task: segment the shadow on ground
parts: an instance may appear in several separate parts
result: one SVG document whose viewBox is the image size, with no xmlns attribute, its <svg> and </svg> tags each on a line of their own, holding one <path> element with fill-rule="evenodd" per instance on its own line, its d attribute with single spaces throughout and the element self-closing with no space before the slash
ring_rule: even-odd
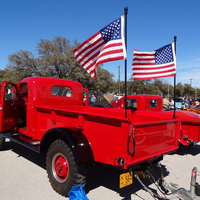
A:
<svg viewBox="0 0 200 200">
<path fill-rule="evenodd" d="M 123 198 L 120 199 L 125 200 L 130 200 L 131 198 L 132 193 L 141 199 L 144 199 L 136 194 L 140 190 L 145 190 L 143 186 L 135 179 L 133 184 L 129 186 L 119 189 L 119 177 L 121 173 L 121 172 L 117 170 L 110 167 L 106 167 L 96 166 L 88 170 L 87 183 L 85 186 L 86 193 L 88 193 L 93 190 L 97 188 L 102 186 L 113 191 L 117 193 Z M 39 154 L 27 148 L 15 143 L 11 141 L 6 142 L 6 143 L 4 151 L 11 150 L 15 153 L 20 157 L 21 156 L 36 164 L 40 167 L 44 169 L 46 169 L 45 165 L 46 153 Z M 194 155 L 194 156 L 200 153 L 200 145 L 193 145 L 195 146 L 187 147 L 181 146 L 175 154 L 177 154 L 183 156 L 189 154 Z M 148 179 L 142 179 L 143 183 L 148 187 L 156 194 L 157 194 L 158 189 L 155 189 L 151 188 L 152 184 L 152 182 Z M 165 167 L 166 166 L 162 165 L 162 168 L 164 176 L 165 177 L 169 175 L 169 173 Z M 162 198 L 156 197 L 155 199 L 161 200 Z M 150 200 L 151 199 L 153 199 L 150 195 L 149 193 Z M 159 194 L 161 194 L 160 191 Z"/>
<path fill-rule="evenodd" d="M 197 145 L 187 146 L 180 145 L 179 149 L 175 153 L 179 155 L 184 155 L 182 156 L 189 154 L 194 156 L 200 153 L 200 146 L 199 144 L 195 144 Z"/>
<path fill-rule="evenodd" d="M 138 195 L 137 192 L 140 190 L 145 190 L 143 186 L 139 183 L 137 179 L 134 179 L 134 183 L 131 185 L 120 189 L 119 186 L 119 177 L 121 173 L 120 171 L 114 169 L 109 167 L 104 167 L 96 166 L 89 170 L 87 179 L 87 183 L 85 187 L 86 193 L 87 193 L 101 186 L 111 190 L 119 194 L 120 195 L 122 200 L 131 200 L 131 196 L 132 194 L 136 195 L 136 196 L 141 199 L 145 199 L 143 197 Z M 146 179 L 141 179 L 144 184 L 154 193 L 158 196 L 158 191 L 151 187 L 152 182 L 148 178 Z M 165 166 L 162 166 L 164 174 L 166 175 L 169 173 L 165 170 Z M 161 200 L 162 198 L 156 197 L 155 199 Z M 153 199 L 150 194 L 149 195 L 149 199 Z M 159 195 L 161 194 L 159 191 Z"/>
<path fill-rule="evenodd" d="M 1 151 L 4 151 L 11 150 L 19 156 L 17 157 L 23 157 L 39 166 L 44 169 L 46 169 L 45 163 L 46 161 L 46 153 L 44 152 L 45 153 L 40 153 L 40 154 L 33 151 L 34 150 L 28 149 L 28 148 L 14 142 L 10 141 L 6 141 L 5 145 L 4 150 Z"/>
</svg>

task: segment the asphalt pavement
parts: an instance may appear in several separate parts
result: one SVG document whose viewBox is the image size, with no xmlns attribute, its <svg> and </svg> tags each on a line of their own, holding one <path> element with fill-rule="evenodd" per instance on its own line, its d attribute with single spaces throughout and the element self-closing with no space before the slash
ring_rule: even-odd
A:
<svg viewBox="0 0 200 200">
<path fill-rule="evenodd" d="M 0 152 L 0 194 L 0 200 L 58 200 L 69 199 L 59 195 L 52 189 L 48 180 L 45 168 L 45 154 L 38 154 L 18 144 L 11 142 L 8 139 L 4 150 Z M 89 200 L 143 200 L 160 199 L 158 200 L 167 199 L 178 199 L 174 195 L 164 196 L 156 187 L 156 186 L 147 179 L 143 180 L 145 184 L 156 196 L 152 197 L 136 179 L 132 185 L 131 185 L 121 189 L 118 188 L 118 183 L 120 172 L 111 168 L 95 167 L 89 170 L 87 181 L 85 188 L 86 193 Z M 177 184 L 181 187 L 190 190 L 191 172 L 194 166 L 200 169 L 200 143 L 191 147 L 181 147 L 176 153 L 164 156 L 164 158 L 161 162 L 164 173 L 165 179 L 168 182 L 172 182 Z M 200 183 L 200 179 L 197 175 L 197 182 Z"/>
</svg>

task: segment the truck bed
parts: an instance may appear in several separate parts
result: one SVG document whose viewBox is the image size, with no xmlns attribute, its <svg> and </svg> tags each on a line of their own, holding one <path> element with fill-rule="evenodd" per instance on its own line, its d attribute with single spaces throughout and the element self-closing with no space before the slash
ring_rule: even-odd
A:
<svg viewBox="0 0 200 200">
<path fill-rule="evenodd" d="M 180 129 L 178 120 L 154 117 L 141 118 L 135 114 L 133 118 L 131 111 L 128 111 L 128 118 L 124 118 L 124 113 L 122 109 L 108 108 L 98 108 L 85 106 L 67 107 L 63 108 L 53 107 L 36 106 L 38 118 L 34 122 L 38 124 L 38 130 L 35 130 L 35 135 L 38 140 L 43 138 L 38 138 L 43 130 L 54 128 L 64 127 L 68 128 L 73 127 L 77 128 L 87 139 L 91 147 L 95 163 L 98 162 L 121 167 L 125 169 L 143 162 L 149 162 L 160 157 L 164 154 L 174 151 L 178 148 L 178 140 L 180 136 Z M 122 157 L 125 161 L 124 166 L 119 166 L 118 159 Z M 42 121 L 43 118 L 48 118 L 47 122 Z M 36 133 L 40 132 L 40 134 Z"/>
</svg>

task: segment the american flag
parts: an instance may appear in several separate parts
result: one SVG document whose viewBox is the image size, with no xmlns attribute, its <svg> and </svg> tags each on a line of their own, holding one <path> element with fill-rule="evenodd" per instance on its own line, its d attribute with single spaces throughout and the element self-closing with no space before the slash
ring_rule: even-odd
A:
<svg viewBox="0 0 200 200">
<path fill-rule="evenodd" d="M 93 79 L 96 78 L 97 69 L 99 65 L 106 62 L 124 59 L 126 58 L 126 53 L 124 35 L 124 16 L 121 16 L 121 17 L 111 23 L 92 36 L 84 42 L 74 50 L 74 56 L 75 58 L 82 67 L 90 74 Z"/>
<path fill-rule="evenodd" d="M 148 52 L 142 51 L 134 50 L 133 60 L 132 67 L 132 75 L 134 80 L 154 79 L 172 76 L 176 76 L 176 59 L 174 47 L 174 42 L 170 44 L 165 46 L 157 50 L 153 51 L 146 51 Z"/>
</svg>

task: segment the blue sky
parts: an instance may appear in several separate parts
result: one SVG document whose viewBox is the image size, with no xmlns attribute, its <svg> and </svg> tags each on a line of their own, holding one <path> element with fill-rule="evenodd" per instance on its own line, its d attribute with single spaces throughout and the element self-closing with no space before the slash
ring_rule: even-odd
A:
<svg viewBox="0 0 200 200">
<path fill-rule="evenodd" d="M 8 63 L 8 56 L 20 50 L 26 50 L 35 53 L 36 46 L 40 39 L 47 39 L 51 40 L 56 36 L 61 36 L 66 38 L 71 41 L 74 39 L 81 43 L 105 26 L 119 17 L 124 14 L 124 7 L 128 6 L 127 25 L 127 60 L 128 78 L 130 78 L 133 53 L 133 49 L 144 51 L 149 51 L 157 49 L 169 43 L 173 42 L 175 34 L 177 38 L 176 46 L 177 50 L 177 75 L 176 82 L 187 83 L 192 82 L 192 86 L 200 88 L 200 0 L 132 0 L 102 0 L 98 1 L 88 0 L 27 0 L 9 0 L 0 2 L 0 69 L 4 69 Z M 115 74 L 115 78 L 118 79 L 118 70 L 117 66 L 121 66 L 121 70 L 120 79 L 124 80 L 124 60 L 105 63 L 104 68 Z M 173 83 L 173 77 L 162 79 L 167 82 Z"/>
</svg>

